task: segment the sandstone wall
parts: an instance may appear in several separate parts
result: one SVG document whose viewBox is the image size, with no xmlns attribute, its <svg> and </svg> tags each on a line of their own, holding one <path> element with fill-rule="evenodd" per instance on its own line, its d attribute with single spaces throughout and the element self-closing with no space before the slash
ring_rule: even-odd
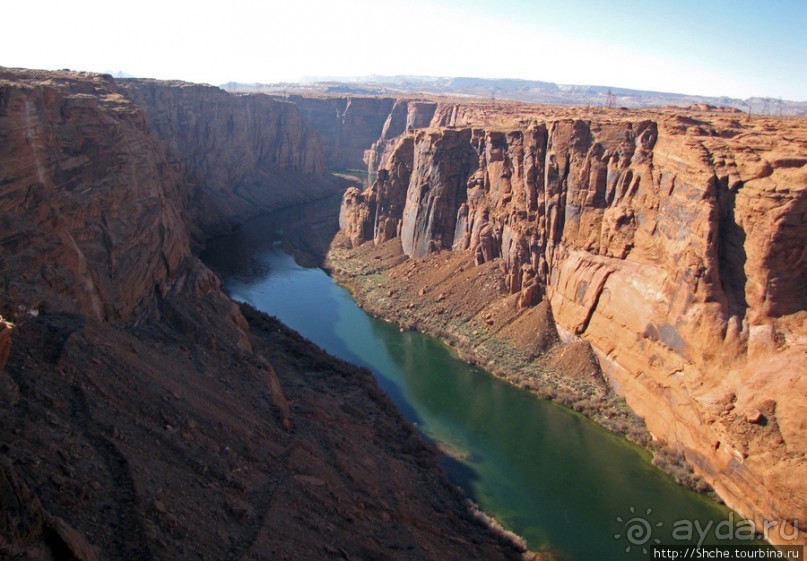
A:
<svg viewBox="0 0 807 561">
<path fill-rule="evenodd" d="M 456 559 L 519 559 L 524 548 L 495 534 L 469 515 L 462 495 L 447 480 L 431 452 L 378 389 L 370 372 L 337 361 L 273 320 L 248 308 L 245 313 L 221 292 L 218 278 L 191 254 L 191 230 L 212 230 L 219 221 L 232 221 L 338 187 L 320 176 L 322 161 L 317 135 L 304 126 L 294 106 L 258 97 L 234 97 L 213 88 L 149 82 L 118 83 L 108 76 L 78 73 L 0 70 L 0 371 L 0 508 L 0 558 L 96 560 L 108 559 L 290 557 L 317 559 L 330 556 L 392 558 Z M 10 349 L 11 324 L 3 318 L 14 319 L 14 349 Z"/>
<path fill-rule="evenodd" d="M 582 338 L 591 343 L 612 383 L 658 438 L 683 451 L 694 466 L 731 506 L 758 523 L 786 520 L 807 528 L 807 378 L 807 311 L 807 254 L 803 241 L 807 231 L 807 160 L 802 142 L 778 142 L 776 128 L 724 119 L 713 123 L 665 113 L 654 118 L 567 119 L 529 122 L 519 129 L 432 129 L 409 134 L 398 142 L 374 185 L 363 194 L 354 193 L 344 206 L 364 225 L 353 229 L 353 244 L 372 239 L 378 243 L 399 235 L 404 251 L 413 258 L 449 248 L 474 252 L 477 264 L 499 259 L 507 272 L 506 286 L 524 308 L 548 299 L 560 333 L 568 340 Z M 804 132 L 801 122 L 791 122 L 795 139 Z"/>
<path fill-rule="evenodd" d="M 191 256 L 191 244 L 220 227 L 242 221 L 255 214 L 336 192 L 340 185 L 325 176 L 318 134 L 305 126 L 295 106 L 260 95 L 235 96 L 209 86 L 142 80 L 115 81 L 111 77 L 93 74 L 3 70 L 0 74 L 0 182 L 2 186 L 0 240 L 3 262 L 0 278 L 4 291 L 3 312 L 16 314 L 42 311 L 79 313 L 98 320 L 127 319 L 154 294 L 166 295 L 182 269 L 201 267 Z M 201 268 L 192 275 L 204 276 Z"/>
<path fill-rule="evenodd" d="M 324 160 L 327 167 L 333 169 L 361 169 L 367 166 L 364 161 L 364 151 L 379 138 L 396 105 L 394 98 L 341 97 L 313 98 L 298 96 L 290 96 L 286 98 L 297 107 L 305 123 L 318 132 L 321 138 Z"/>
<path fill-rule="evenodd" d="M 426 127 L 430 125 L 438 106 L 437 103 L 400 100 L 395 101 L 392 109 L 388 116 L 380 133 L 369 148 L 363 152 L 363 160 L 366 164 L 369 174 L 373 174 L 384 166 L 398 141 L 398 137 L 408 131 Z"/>
<path fill-rule="evenodd" d="M 109 77 L 97 75 L 71 75 L 2 71 L 0 77 L 0 182 L 2 186 L 0 234 L 2 303 L 6 314 L 19 307 L 34 310 L 78 312 L 95 319 L 117 319 L 129 317 L 141 301 L 156 290 L 165 290 L 189 252 L 189 240 L 182 214 L 183 204 L 180 178 L 166 160 L 157 140 L 149 136 L 143 114 Z"/>
<path fill-rule="evenodd" d="M 317 198 L 335 190 L 334 183 L 323 176 L 324 162 L 318 134 L 305 125 L 296 105 L 261 95 L 232 95 L 216 87 L 176 82 L 163 82 L 151 80 L 120 80 L 120 87 L 143 111 L 150 130 L 158 136 L 165 147 L 169 162 L 187 179 L 193 225 L 209 230 L 218 225 L 242 221 L 249 216 L 272 209 Z"/>
<path fill-rule="evenodd" d="M 367 169 L 372 175 L 385 164 L 400 135 L 408 131 L 433 126 L 452 126 L 467 125 L 480 116 L 480 110 L 474 106 L 467 106 L 458 104 L 386 97 L 310 97 L 293 95 L 275 99 L 287 100 L 297 107 L 304 122 L 320 135 L 325 165 L 330 169 Z"/>
</svg>

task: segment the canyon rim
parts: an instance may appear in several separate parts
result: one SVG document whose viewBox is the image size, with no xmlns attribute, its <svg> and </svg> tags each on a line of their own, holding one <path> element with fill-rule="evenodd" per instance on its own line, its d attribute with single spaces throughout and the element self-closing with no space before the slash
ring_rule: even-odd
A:
<svg viewBox="0 0 807 561">
<path fill-rule="evenodd" d="M 98 74 L 0 69 L 0 192 L 2 423 L 0 553 L 35 558 L 244 558 L 248 556 L 518 559 L 528 555 L 521 545 L 476 520 L 435 463 L 434 453 L 397 414 L 366 372 L 328 357 L 273 320 L 229 300 L 197 255 L 205 240 L 267 211 L 344 192 L 340 234 L 329 251 L 333 269 L 373 312 L 451 340 L 481 361 L 484 341 L 500 341 L 532 361 L 563 367 L 564 357 L 582 357 L 579 373 L 623 397 L 658 442 L 681 454 L 726 503 L 782 544 L 807 526 L 807 196 L 807 122 L 802 118 L 753 117 L 709 107 L 642 109 L 549 107 L 505 102 L 372 96 L 234 95 L 218 88 L 187 83 L 116 79 Z M 326 170 L 362 167 L 375 179 L 368 188 L 349 185 Z"/>
<path fill-rule="evenodd" d="M 497 112 L 488 107 L 408 103 L 405 122 L 394 109 L 365 159 L 378 177 L 367 190 L 351 189 L 345 194 L 340 215 L 341 231 L 354 251 L 332 251 L 334 267 L 350 282 L 363 275 L 373 280 L 353 286 L 363 301 L 379 314 L 445 337 L 484 363 L 491 358 L 482 343 L 507 342 L 528 357 L 549 352 L 553 338 L 572 346 L 589 345 L 608 383 L 645 422 L 653 438 L 681 454 L 724 501 L 761 528 L 774 528 L 769 539 L 782 544 L 799 535 L 807 513 L 805 463 L 807 386 L 805 228 L 807 197 L 804 121 L 757 118 L 709 107 L 657 110 L 518 109 Z M 407 123 L 408 132 L 390 139 L 388 132 L 396 119 Z M 391 243 L 408 259 L 399 264 L 385 246 Z M 349 266 L 352 256 L 366 261 L 364 269 Z M 542 335 L 543 340 L 523 336 L 523 330 Z"/>
<path fill-rule="evenodd" d="M 220 289 L 220 281 L 194 254 L 208 238 L 262 212 L 342 192 L 342 181 L 324 173 L 321 142 L 294 105 L 260 96 L 233 96 L 215 87 L 148 81 L 121 82 L 100 74 L 0 69 L 0 243 L 2 296 L 0 330 L 0 557 L 36 559 L 217 559 L 258 558 L 523 559 L 525 546 L 476 517 L 436 463 L 436 454 L 399 415 L 368 372 L 332 358 L 273 319 L 231 301 Z"/>
</svg>

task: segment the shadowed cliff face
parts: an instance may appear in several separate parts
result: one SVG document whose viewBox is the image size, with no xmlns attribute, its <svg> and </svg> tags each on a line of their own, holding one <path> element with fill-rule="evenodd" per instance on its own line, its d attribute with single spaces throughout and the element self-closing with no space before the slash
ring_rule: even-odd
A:
<svg viewBox="0 0 807 561">
<path fill-rule="evenodd" d="M 106 76 L 2 72 L 0 127 L 5 137 L 0 152 L 3 192 L 0 231 L 4 264 L 0 277 L 9 300 L 19 306 L 85 314 L 94 319 L 125 319 L 156 290 L 164 295 L 183 262 L 190 256 L 189 241 L 201 241 L 205 234 L 268 210 L 313 199 L 338 190 L 339 184 L 324 176 L 317 134 L 306 128 L 294 106 L 261 96 L 233 96 L 213 87 L 149 81 L 125 81 L 122 85 Z"/>
<path fill-rule="evenodd" d="M 432 129 L 411 133 L 396 142 L 374 185 L 363 193 L 351 191 L 343 201 L 343 227 L 355 246 L 372 239 L 377 245 L 397 235 L 407 255 L 417 258 L 445 248 L 471 252 L 477 265 L 499 261 L 505 272 L 505 293 L 516 294 L 521 309 L 547 301 L 563 340 L 582 338 L 592 345 L 606 374 L 656 437 L 683 451 L 694 466 L 730 505 L 762 526 L 763 520 L 807 520 L 807 465 L 803 459 L 807 448 L 807 381 L 794 372 L 807 370 L 805 279 L 807 260 L 804 245 L 807 165 L 804 155 L 805 126 L 801 121 L 746 125 L 725 118 L 714 123 L 660 112 L 654 119 L 552 120 L 526 122 L 515 129 Z M 779 128 L 789 129 L 793 142 L 779 143 Z M 753 419 L 764 409 L 765 427 Z"/>
<path fill-rule="evenodd" d="M 298 96 L 290 96 L 286 99 L 297 107 L 305 123 L 320 134 L 325 164 L 332 169 L 361 169 L 367 166 L 363 160 L 364 151 L 379 138 L 392 111 L 396 101 L 391 98 L 363 98 L 359 97 L 309 98 Z M 403 129 L 394 134 L 400 134 Z"/>
<path fill-rule="evenodd" d="M 212 87 L 133 81 L 122 86 L 106 75 L 0 69 L 0 451 L 0 558 L 99 560 L 103 559 L 262 558 L 519 559 L 521 550 L 470 516 L 463 497 L 451 487 L 429 450 L 381 394 L 369 372 L 336 361 L 282 326 L 253 310 L 242 310 L 221 292 L 218 278 L 190 253 L 191 240 L 273 208 L 334 192 L 340 185 L 322 176 L 322 158 L 317 135 L 306 128 L 294 106 L 259 96 L 231 96 Z"/>
<path fill-rule="evenodd" d="M 194 213 L 190 223 L 208 233 L 219 226 L 235 224 L 261 212 L 322 197 L 337 190 L 338 186 L 331 178 L 324 176 L 324 162 L 318 134 L 306 125 L 295 105 L 260 95 L 232 95 L 214 87 L 183 83 L 161 82 L 150 80 L 121 80 L 120 86 L 142 110 L 149 128 L 161 139 L 170 163 L 187 178 L 190 211 Z"/>
<path fill-rule="evenodd" d="M 441 103 L 426 101 L 373 97 L 308 97 L 293 95 L 279 98 L 292 103 L 297 107 L 305 123 L 320 135 L 325 163 L 329 169 L 366 169 L 372 173 L 384 166 L 400 135 L 408 131 L 434 126 L 457 126 L 471 124 L 480 113 L 477 108 L 464 106 L 456 103 Z"/>
</svg>

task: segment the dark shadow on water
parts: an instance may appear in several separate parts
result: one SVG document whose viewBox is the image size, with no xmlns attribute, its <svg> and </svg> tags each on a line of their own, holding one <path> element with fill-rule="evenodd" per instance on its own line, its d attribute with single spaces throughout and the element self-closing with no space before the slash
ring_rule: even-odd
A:
<svg viewBox="0 0 807 561">
<path fill-rule="evenodd" d="M 202 261 L 209 264 L 215 263 L 216 270 L 223 276 L 242 274 L 250 270 L 249 261 L 251 257 L 279 242 L 285 251 L 293 255 L 298 263 L 307 268 L 321 268 L 324 264 L 325 256 L 334 237 L 339 230 L 338 218 L 341 201 L 341 193 L 315 202 L 292 206 L 259 216 L 246 222 L 227 235 L 210 240 L 201 255 Z"/>
<path fill-rule="evenodd" d="M 470 499 L 475 502 L 479 499 L 474 495 L 474 488 L 473 484 L 479 480 L 479 475 L 471 466 L 445 453 L 438 456 L 438 463 L 446 472 L 454 483 L 459 486 Z"/>
<path fill-rule="evenodd" d="M 335 285 L 321 268 L 298 263 L 298 255 L 292 257 L 285 251 L 286 241 L 290 231 L 287 221 L 291 215 L 292 224 L 310 215 L 299 209 L 291 209 L 286 211 L 258 217 L 230 234 L 211 241 L 201 257 L 222 279 L 223 288 L 235 301 L 244 301 L 257 309 L 274 317 L 316 344 L 333 356 L 370 370 L 379 386 L 395 404 L 406 418 L 413 423 L 421 423 L 421 419 L 398 384 L 380 372 L 377 366 L 354 352 L 338 334 L 339 321 L 344 321 L 340 314 L 354 314 L 357 321 L 369 320 L 354 303 L 350 309 L 341 311 L 338 302 L 350 299 L 333 291 L 344 291 Z"/>
</svg>

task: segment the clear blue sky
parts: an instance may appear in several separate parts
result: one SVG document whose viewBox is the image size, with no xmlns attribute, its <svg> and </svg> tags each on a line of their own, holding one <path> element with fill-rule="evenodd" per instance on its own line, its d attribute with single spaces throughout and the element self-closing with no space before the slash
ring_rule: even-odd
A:
<svg viewBox="0 0 807 561">
<path fill-rule="evenodd" d="M 8 2 L 3 8 L 5 48 L 0 53 L 0 65 L 36 68 L 67 68 L 100 71 L 123 71 L 139 76 L 213 83 L 294 81 L 312 75 L 404 74 L 516 78 L 736 97 L 765 96 L 807 101 L 807 0 L 644 0 L 500 0 L 286 0 L 281 3 L 252 0 L 209 1 L 147 0 L 127 4 L 98 0 Z"/>
</svg>

